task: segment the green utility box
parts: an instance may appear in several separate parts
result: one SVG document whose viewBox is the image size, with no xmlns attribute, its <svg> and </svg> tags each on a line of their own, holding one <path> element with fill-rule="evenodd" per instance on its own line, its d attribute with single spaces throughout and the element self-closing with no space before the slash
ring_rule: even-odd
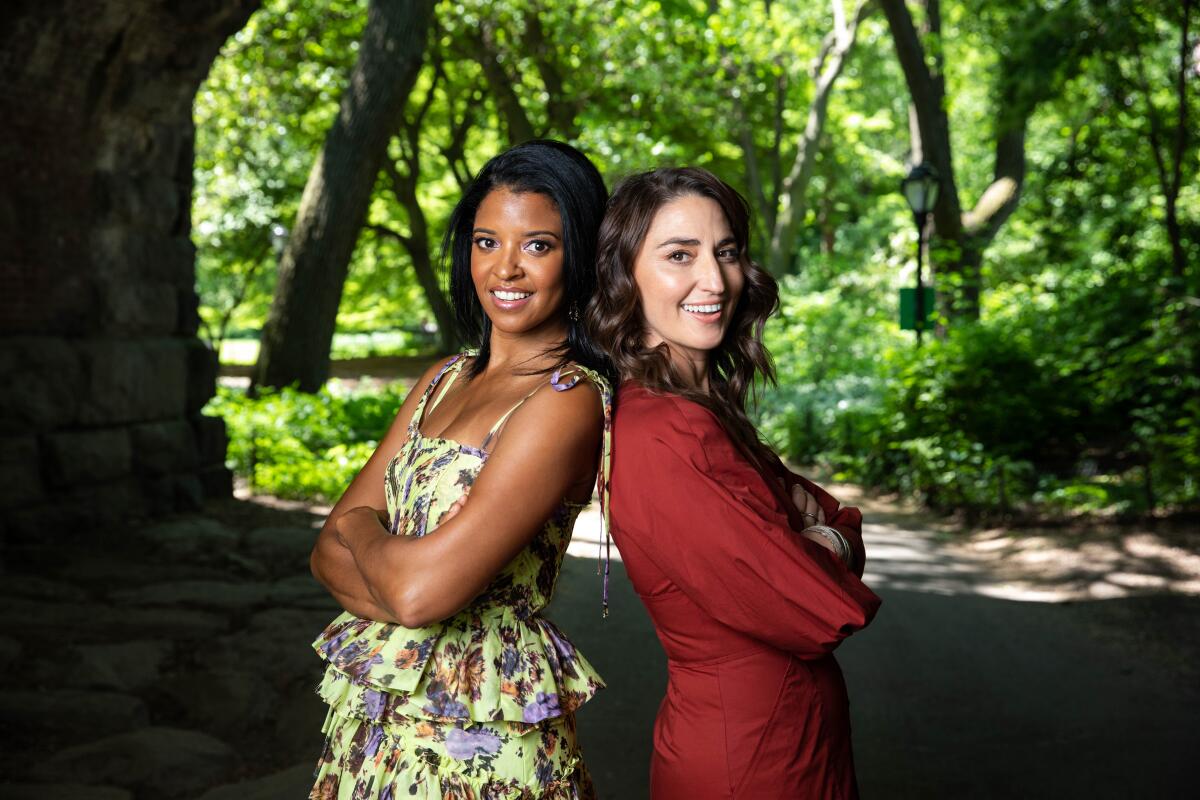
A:
<svg viewBox="0 0 1200 800">
<path fill-rule="evenodd" d="M 900 288 L 900 326 L 902 330 L 916 330 L 916 289 L 912 287 Z M 922 287 L 924 296 L 924 316 L 922 330 L 927 330 L 931 328 L 931 322 L 935 309 L 935 291 L 933 287 Z"/>
</svg>

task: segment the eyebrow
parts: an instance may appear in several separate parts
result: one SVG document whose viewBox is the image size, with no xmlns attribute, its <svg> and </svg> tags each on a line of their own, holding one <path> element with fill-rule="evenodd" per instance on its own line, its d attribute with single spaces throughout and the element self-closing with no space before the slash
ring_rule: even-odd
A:
<svg viewBox="0 0 1200 800">
<path fill-rule="evenodd" d="M 561 236 L 556 232 L 548 230 L 535 230 L 523 232 L 522 237 L 541 236 L 550 236 L 561 240 Z M 478 227 L 473 230 L 473 233 L 482 233 L 495 236 L 498 235 L 496 231 L 485 228 Z"/>
<path fill-rule="evenodd" d="M 660 248 L 670 245 L 699 246 L 702 243 L 697 239 L 677 238 L 667 239 L 656 246 Z M 731 244 L 736 244 L 736 240 L 734 236 L 729 236 L 718 242 L 716 246 L 720 247 Z"/>
</svg>

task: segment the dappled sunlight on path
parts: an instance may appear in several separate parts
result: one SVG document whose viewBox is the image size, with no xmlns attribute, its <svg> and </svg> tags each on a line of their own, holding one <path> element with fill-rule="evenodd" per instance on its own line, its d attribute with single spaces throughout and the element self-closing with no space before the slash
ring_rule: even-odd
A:
<svg viewBox="0 0 1200 800">
<path fill-rule="evenodd" d="M 866 582 L 873 587 L 901 589 L 947 595 L 969 594 L 1028 602 L 1060 602 L 1091 599 L 1110 599 L 1163 592 L 1200 596 L 1200 532 L 1178 525 L 1163 525 L 1161 530 L 1105 524 L 1072 527 L 1029 529 L 993 529 L 966 533 L 939 517 L 887 501 L 865 497 L 857 487 L 840 486 L 833 489 L 847 503 L 861 506 L 865 516 L 864 535 L 868 556 Z"/>
</svg>

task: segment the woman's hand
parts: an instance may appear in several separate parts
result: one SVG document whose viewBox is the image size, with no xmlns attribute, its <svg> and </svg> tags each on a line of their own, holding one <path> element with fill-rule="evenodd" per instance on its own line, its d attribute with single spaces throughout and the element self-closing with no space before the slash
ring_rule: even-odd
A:
<svg viewBox="0 0 1200 800">
<path fill-rule="evenodd" d="M 821 524 L 825 524 L 826 516 L 815 495 L 806 491 L 798 482 L 792 489 L 792 499 L 796 507 L 801 513 L 805 521 L 805 526 Z"/>
<path fill-rule="evenodd" d="M 345 547 L 352 549 L 352 545 L 359 537 L 382 533 L 387 533 L 388 518 L 385 511 L 372 508 L 368 506 L 359 506 L 350 509 L 336 518 L 335 525 L 338 542 Z"/>
<path fill-rule="evenodd" d="M 815 525 L 824 525 L 826 521 L 826 515 L 813 494 L 806 491 L 800 484 L 795 484 L 792 490 L 792 498 L 797 508 L 801 512 L 806 526 Z M 842 555 L 829 538 L 816 531 L 810 530 L 801 530 L 800 535 L 820 545 L 841 559 Z"/>
</svg>

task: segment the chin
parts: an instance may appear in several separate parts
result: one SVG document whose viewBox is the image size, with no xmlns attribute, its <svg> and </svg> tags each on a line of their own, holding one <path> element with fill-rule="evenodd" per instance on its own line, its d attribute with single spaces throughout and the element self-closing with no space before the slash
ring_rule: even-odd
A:
<svg viewBox="0 0 1200 800">
<path fill-rule="evenodd" d="M 680 341 L 691 349 L 708 351 L 713 350 L 720 346 L 724 338 L 724 332 L 715 332 L 709 335 L 681 337 Z"/>
<path fill-rule="evenodd" d="M 519 335 L 535 331 L 545 325 L 547 318 L 532 315 L 527 317 L 514 318 L 510 316 L 503 317 L 499 319 L 489 317 L 493 329 L 509 335 Z"/>
</svg>

